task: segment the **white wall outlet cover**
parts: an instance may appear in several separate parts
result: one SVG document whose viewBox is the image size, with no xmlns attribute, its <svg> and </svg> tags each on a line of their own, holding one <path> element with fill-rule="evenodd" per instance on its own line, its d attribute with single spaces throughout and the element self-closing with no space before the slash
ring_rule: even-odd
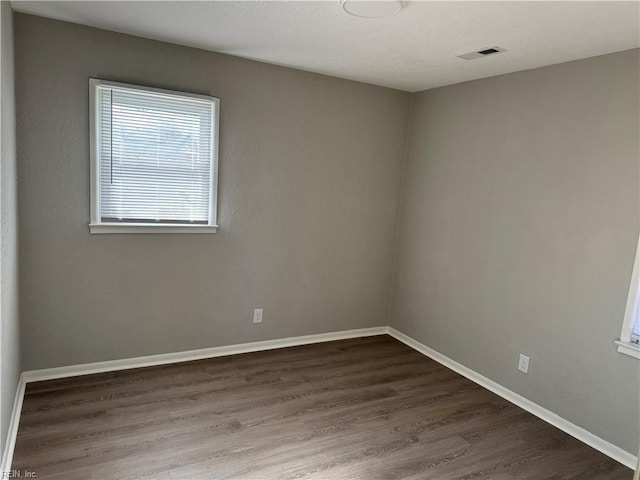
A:
<svg viewBox="0 0 640 480">
<path fill-rule="evenodd" d="M 528 373 L 530 359 L 529 357 L 522 354 L 520 354 L 519 359 L 518 366 L 518 370 L 524 373 Z"/>
<path fill-rule="evenodd" d="M 254 310 L 253 319 L 253 323 L 261 323 L 262 321 L 263 313 L 263 309 L 256 309 Z"/>
</svg>

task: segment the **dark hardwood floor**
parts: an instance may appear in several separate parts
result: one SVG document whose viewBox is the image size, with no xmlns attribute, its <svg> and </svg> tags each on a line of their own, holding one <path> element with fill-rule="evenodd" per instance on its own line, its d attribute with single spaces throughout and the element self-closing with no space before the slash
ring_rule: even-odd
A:
<svg viewBox="0 0 640 480">
<path fill-rule="evenodd" d="M 167 480 L 222 479 L 491 479 L 632 479 L 633 471 L 386 335 L 175 364 L 27 384 L 12 469 L 35 472 L 38 479 L 110 479 L 141 478 Z"/>
</svg>

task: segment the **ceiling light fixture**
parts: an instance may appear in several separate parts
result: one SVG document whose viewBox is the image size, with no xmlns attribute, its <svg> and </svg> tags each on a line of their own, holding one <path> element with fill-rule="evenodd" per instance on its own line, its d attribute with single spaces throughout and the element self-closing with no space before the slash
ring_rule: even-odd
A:
<svg viewBox="0 0 640 480">
<path fill-rule="evenodd" d="M 341 8 L 347 13 L 354 16 L 364 18 L 380 18 L 392 16 L 400 11 L 404 6 L 402 0 L 341 0 Z"/>
</svg>

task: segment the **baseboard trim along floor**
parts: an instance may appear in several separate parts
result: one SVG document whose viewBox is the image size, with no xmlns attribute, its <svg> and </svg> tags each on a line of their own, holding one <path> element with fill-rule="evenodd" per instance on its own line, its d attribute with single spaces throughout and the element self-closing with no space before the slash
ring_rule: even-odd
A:
<svg viewBox="0 0 640 480">
<path fill-rule="evenodd" d="M 24 372 L 26 383 L 32 382 L 70 377 L 90 374 L 160 365 L 246 353 L 339 340 L 387 334 L 389 327 L 374 327 L 370 328 L 358 329 L 262 341 L 201 349 L 179 352 L 84 364 L 28 371 Z"/>
<path fill-rule="evenodd" d="M 636 466 L 637 457 L 550 411 L 463 365 L 389 326 L 388 334 L 419 352 L 456 372 L 477 384 L 498 395 L 577 439 L 633 470 Z"/>
<path fill-rule="evenodd" d="M 279 339 L 156 355 L 29 371 L 23 372 L 19 381 L 2 461 L 2 473 L 10 472 L 26 384 L 33 382 L 128 369 L 167 364 L 239 354 L 353 338 L 387 334 L 428 357 L 518 406 L 613 459 L 632 469 L 636 467 L 637 457 L 531 401 L 391 327 L 384 326 Z"/>
<path fill-rule="evenodd" d="M 0 467 L 0 478 L 10 478 L 15 475 L 10 475 L 11 466 L 16 442 L 19 423 L 25 391 L 26 385 L 23 372 L 19 379 L 12 412 L 9 424 L 5 447 L 2 452 L 2 459 Z"/>
<path fill-rule="evenodd" d="M 288 347 L 385 334 L 389 331 L 388 327 L 384 326 L 325 333 L 247 343 L 171 353 L 83 364 L 27 371 L 21 374 L 19 382 L 0 468 L 0 478 L 11 477 L 10 473 L 25 389 L 27 383 L 114 371 L 183 362 L 238 354 L 256 352 Z"/>
</svg>

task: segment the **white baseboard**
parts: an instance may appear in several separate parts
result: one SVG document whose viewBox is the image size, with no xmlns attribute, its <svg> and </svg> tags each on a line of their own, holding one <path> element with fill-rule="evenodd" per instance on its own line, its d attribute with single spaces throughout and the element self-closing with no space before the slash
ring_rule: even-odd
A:
<svg viewBox="0 0 640 480">
<path fill-rule="evenodd" d="M 632 469 L 636 467 L 637 457 L 608 442 L 510 390 L 391 327 L 377 327 L 294 337 L 172 353 L 68 366 L 23 372 L 20 378 L 15 400 L 0 472 L 9 472 L 11 466 L 26 383 L 112 371 L 166 364 L 281 348 L 353 338 L 388 334 L 405 344 L 538 417 L 619 462 Z"/>
<path fill-rule="evenodd" d="M 160 365 L 246 353 L 303 345 L 386 334 L 390 330 L 385 326 L 326 333 L 247 343 L 179 352 L 92 363 L 28 371 L 23 372 L 20 377 L 9 426 L 6 443 L 0 466 L 0 478 L 4 478 L 9 475 L 11 468 L 22 406 L 27 383 L 113 371 Z"/>
<path fill-rule="evenodd" d="M 362 337 L 380 335 L 388 333 L 388 327 L 385 326 L 326 333 L 255 342 L 186 351 L 107 361 L 27 371 L 23 373 L 26 383 L 31 382 L 71 377 L 105 372 L 175 363 L 230 355 L 260 351 L 339 340 Z"/>
<path fill-rule="evenodd" d="M 543 420 L 631 469 L 635 469 L 638 461 L 637 457 L 550 411 L 463 365 L 389 326 L 388 334 L 412 348 L 485 388 Z"/>
<path fill-rule="evenodd" d="M 24 374 L 21 374 L 19 379 L 12 412 L 8 429 L 5 447 L 3 451 L 1 464 L 0 467 L 0 478 L 4 478 L 8 476 L 8 472 L 10 472 L 13 458 L 19 423 L 24 396 L 26 383 L 24 378 Z"/>
</svg>

